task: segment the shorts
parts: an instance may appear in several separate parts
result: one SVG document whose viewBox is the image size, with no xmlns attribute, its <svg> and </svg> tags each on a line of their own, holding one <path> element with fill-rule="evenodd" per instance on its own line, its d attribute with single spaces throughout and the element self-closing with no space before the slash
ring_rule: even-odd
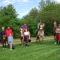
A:
<svg viewBox="0 0 60 60">
<path fill-rule="evenodd" d="M 8 44 L 12 44 L 13 42 L 13 36 L 9 36 L 8 39 Z"/>
</svg>

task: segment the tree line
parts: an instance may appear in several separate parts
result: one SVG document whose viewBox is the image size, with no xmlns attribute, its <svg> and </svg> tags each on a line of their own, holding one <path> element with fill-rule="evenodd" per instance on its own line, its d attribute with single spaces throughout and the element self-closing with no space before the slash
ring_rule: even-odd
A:
<svg viewBox="0 0 60 60">
<path fill-rule="evenodd" d="M 58 4 L 54 2 L 47 1 L 47 3 L 43 3 L 45 2 L 42 0 L 41 1 L 39 4 L 38 10 L 36 7 L 31 9 L 31 11 L 25 16 L 21 19 L 17 18 L 18 15 L 13 5 L 11 5 L 11 4 L 5 7 L 0 7 L 0 29 L 3 25 L 4 27 L 11 26 L 13 28 L 14 32 L 14 37 L 19 37 L 20 36 L 19 29 L 21 25 L 25 23 L 29 26 L 29 30 L 30 30 L 32 36 L 36 36 L 37 24 L 41 21 L 45 23 L 45 29 L 44 27 L 45 31 L 45 35 L 52 35 L 53 33 L 53 22 L 56 21 L 58 22 L 56 23 L 60 23 L 60 4 Z"/>
</svg>

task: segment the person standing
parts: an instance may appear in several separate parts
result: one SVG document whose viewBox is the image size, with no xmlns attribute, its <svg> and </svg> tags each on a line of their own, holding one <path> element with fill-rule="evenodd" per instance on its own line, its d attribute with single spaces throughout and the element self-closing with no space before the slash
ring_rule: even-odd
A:
<svg viewBox="0 0 60 60">
<path fill-rule="evenodd" d="M 24 42 L 23 37 L 25 31 L 29 29 L 28 28 L 27 24 L 23 24 L 20 28 L 20 39 L 23 46 Z"/>
<path fill-rule="evenodd" d="M 44 36 L 44 28 L 45 24 L 41 22 L 39 23 L 38 24 L 38 29 L 37 34 L 36 41 L 38 40 L 40 40 L 38 41 L 43 40 Z"/>
<path fill-rule="evenodd" d="M 53 30 L 54 36 L 55 41 L 56 39 L 56 34 L 57 22 L 55 20 L 53 24 L 54 25 Z"/>
<path fill-rule="evenodd" d="M 55 32 L 56 32 L 56 40 L 57 44 L 60 44 L 60 24 L 58 24 L 58 25 Z"/>
<path fill-rule="evenodd" d="M 8 42 L 8 43 L 10 50 L 12 50 L 13 44 L 13 32 L 11 28 L 9 26 L 6 30 L 6 34 Z"/>
<path fill-rule="evenodd" d="M 24 41 L 23 40 L 23 30 L 24 29 L 20 28 L 20 38 L 22 46 Z"/>
</svg>

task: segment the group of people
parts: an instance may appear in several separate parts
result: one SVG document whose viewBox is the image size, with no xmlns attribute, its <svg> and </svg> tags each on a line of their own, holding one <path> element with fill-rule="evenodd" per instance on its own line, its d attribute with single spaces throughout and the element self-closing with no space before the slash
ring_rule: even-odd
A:
<svg viewBox="0 0 60 60">
<path fill-rule="evenodd" d="M 7 44 L 11 51 L 13 47 L 13 37 L 14 33 L 13 35 L 13 29 L 11 27 L 7 27 L 7 28 L 2 27 L 0 30 L 0 43 L 2 43 L 2 46 L 5 47 L 6 46 L 6 42 Z M 27 24 L 22 24 L 24 25 L 20 26 L 19 32 L 20 30 L 20 36 L 21 44 L 27 46 L 29 46 L 29 44 L 31 41 L 31 35 L 28 27 Z M 43 40 L 44 36 L 44 28 L 45 24 L 41 22 L 39 24 L 38 22 L 37 28 L 36 41 L 40 41 Z M 58 24 L 55 20 L 54 22 L 54 26 L 53 30 L 54 34 L 54 38 L 57 44 L 60 44 L 60 24 Z"/>
<path fill-rule="evenodd" d="M 56 42 L 54 43 L 60 44 L 60 23 L 59 23 L 55 21 L 54 20 L 53 27 L 54 38 Z M 45 24 L 43 22 L 39 22 L 41 23 L 38 23 L 37 30 L 37 36 L 36 41 L 40 41 L 43 40 L 44 36 L 44 28 Z"/>
<path fill-rule="evenodd" d="M 11 49 L 9 50 L 12 50 L 13 44 L 13 31 L 11 27 L 7 27 L 7 28 L 2 27 L 0 31 L 0 45 L 1 43 L 3 47 L 6 47 L 6 43 L 7 43 L 9 48 Z"/>
<path fill-rule="evenodd" d="M 14 36 L 13 29 L 10 27 L 6 27 L 8 28 L 1 27 L 0 30 L 0 43 L 3 47 L 4 49 L 7 45 L 8 49 L 9 47 L 11 51 L 13 49 L 15 48 L 13 44 L 13 34 Z M 25 25 L 20 26 L 19 32 L 20 30 L 20 34 L 21 40 L 20 38 L 22 45 L 29 46 L 29 42 L 31 42 L 31 39 L 29 29 L 27 25 L 28 24 L 23 24 Z"/>
</svg>

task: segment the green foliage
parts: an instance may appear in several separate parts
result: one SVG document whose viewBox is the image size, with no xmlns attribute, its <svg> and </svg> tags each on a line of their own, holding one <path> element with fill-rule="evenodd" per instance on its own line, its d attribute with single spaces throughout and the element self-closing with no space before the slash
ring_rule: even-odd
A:
<svg viewBox="0 0 60 60">
<path fill-rule="evenodd" d="M 44 7 L 45 5 L 45 0 L 41 0 L 39 4 L 39 7 L 40 9 Z"/>
<path fill-rule="evenodd" d="M 24 17 L 24 22 L 28 24 L 29 28 L 30 31 L 32 36 L 35 36 L 37 34 L 35 33 L 36 31 L 38 20 L 37 19 L 41 20 L 38 18 L 38 10 L 35 8 L 33 8 L 28 15 Z"/>
<path fill-rule="evenodd" d="M 25 23 L 27 23 L 29 25 L 30 31 L 31 32 L 32 36 L 35 36 L 36 34 L 35 32 L 36 32 L 36 29 L 37 29 L 37 25 L 39 21 L 41 21 L 45 23 L 45 35 L 52 35 L 53 34 L 53 23 L 54 21 L 57 21 L 57 23 L 60 23 L 60 4 L 56 4 L 52 2 L 52 3 L 51 2 L 49 4 L 47 4 L 44 7 L 43 6 L 41 10 L 38 10 L 36 8 L 34 8 L 30 11 L 30 13 L 24 17 L 24 19 L 23 19 Z M 49 1 L 48 1 L 49 2 Z"/>
<path fill-rule="evenodd" d="M 45 31 L 47 35 L 51 35 L 53 31 L 53 22 L 55 21 L 60 22 L 60 4 L 56 4 L 52 3 L 50 4 L 45 7 L 39 12 L 40 14 L 41 21 L 42 19 L 44 21 L 46 25 L 45 26 Z"/>
<path fill-rule="evenodd" d="M 12 5 L 8 5 L 8 6 L 0 8 L 0 23 L 4 25 L 6 24 L 9 25 L 11 23 L 10 20 L 12 21 L 16 19 L 17 15 L 15 10 L 13 6 Z"/>
<path fill-rule="evenodd" d="M 22 24 L 26 23 L 29 27 L 30 33 L 31 31 L 31 36 L 36 36 L 36 31 L 38 22 L 41 21 L 45 23 L 45 34 L 48 35 L 52 35 L 53 31 L 53 22 L 56 21 L 59 23 L 60 23 L 60 4 L 50 3 L 49 4 L 45 4 L 45 6 L 40 9 L 40 8 L 39 6 L 39 10 L 35 8 L 32 8 L 30 12 L 25 16 L 21 19 L 19 19 L 17 18 L 17 14 L 15 8 L 11 5 L 9 5 L 5 7 L 0 7 L 0 26 L 5 26 L 5 27 L 9 26 L 13 27 L 14 33 L 14 37 L 19 37 L 20 36 L 19 29 Z M 43 0 L 42 3 L 43 5 Z M 48 2 L 49 2 L 49 1 L 48 0 Z"/>
<path fill-rule="evenodd" d="M 5 7 L 1 7 L 0 10 L 0 24 L 1 28 L 2 26 L 6 27 L 11 26 L 13 29 L 15 38 L 18 34 L 17 33 L 19 28 L 18 27 L 19 23 L 17 18 L 17 14 L 14 7 L 11 5 L 9 5 Z"/>
</svg>

